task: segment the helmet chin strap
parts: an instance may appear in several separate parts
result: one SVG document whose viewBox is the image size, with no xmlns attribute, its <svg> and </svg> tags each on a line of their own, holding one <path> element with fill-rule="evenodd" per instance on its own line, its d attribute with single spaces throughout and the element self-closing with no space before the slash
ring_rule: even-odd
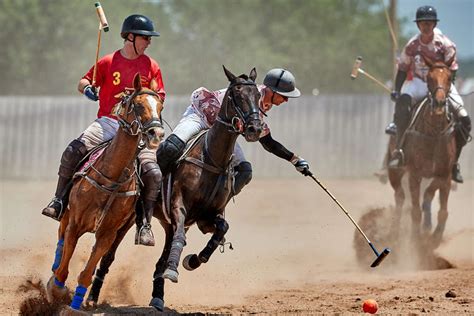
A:
<svg viewBox="0 0 474 316">
<path fill-rule="evenodd" d="M 133 40 L 129 40 L 128 36 L 127 35 L 126 40 L 131 42 L 133 43 L 133 47 L 135 52 L 137 56 L 139 55 L 137 50 L 136 47 L 135 43 L 136 39 L 136 34 L 131 33 L 129 33 L 133 35 Z"/>
</svg>

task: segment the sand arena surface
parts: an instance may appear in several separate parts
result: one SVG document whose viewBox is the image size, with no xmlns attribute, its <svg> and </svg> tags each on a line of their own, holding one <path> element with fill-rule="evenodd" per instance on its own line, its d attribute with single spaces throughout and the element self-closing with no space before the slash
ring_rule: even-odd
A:
<svg viewBox="0 0 474 316">
<path fill-rule="evenodd" d="M 362 302 L 370 297 L 378 301 L 380 314 L 421 314 L 426 312 L 439 315 L 474 314 L 474 181 L 470 180 L 450 193 L 449 212 L 444 241 L 434 254 L 453 264 L 456 268 L 437 270 L 420 270 L 410 252 L 398 254 L 399 263 L 390 262 L 397 256 L 390 254 L 380 267 L 375 269 L 359 265 L 353 243 L 355 229 L 346 216 L 316 183 L 307 178 L 253 180 L 227 209 L 226 216 L 230 226 L 226 239 L 233 244 L 234 250 L 216 251 L 208 263 L 190 273 L 180 266 L 179 284 L 165 283 L 165 306 L 168 313 L 255 313 L 259 314 L 362 313 Z M 41 209 L 49 200 L 54 189 L 55 182 L 1 182 L 0 295 L 0 314 L 16 314 L 29 303 L 37 307 L 41 305 L 42 299 L 35 284 L 45 283 L 51 274 L 50 268 L 53 261 L 58 223 L 41 215 Z M 133 245 L 134 228 L 128 233 L 118 251 L 116 259 L 106 279 L 96 313 L 110 314 L 125 313 L 152 315 L 156 312 L 147 306 L 151 297 L 152 274 L 163 243 L 162 230 L 156 219 L 152 222 L 157 244 L 154 248 Z M 377 207 L 389 211 L 393 201 L 391 188 L 372 179 L 348 180 L 330 180 L 320 179 L 356 220 Z M 89 234 L 81 238 L 72 261 L 67 285 L 72 290 L 93 244 L 93 235 Z M 210 236 L 201 234 L 196 227 L 192 227 L 187 236 L 187 243 L 182 256 L 200 251 Z M 375 246 L 380 250 L 397 245 L 378 243 L 373 239 Z M 369 261 L 375 259 L 367 244 Z M 445 297 L 449 290 L 456 297 Z M 437 212 L 437 202 L 432 209 Z"/>
</svg>

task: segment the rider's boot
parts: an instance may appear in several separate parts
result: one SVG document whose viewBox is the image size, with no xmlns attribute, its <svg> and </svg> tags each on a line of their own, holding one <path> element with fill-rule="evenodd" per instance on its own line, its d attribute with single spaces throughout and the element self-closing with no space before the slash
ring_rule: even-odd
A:
<svg viewBox="0 0 474 316">
<path fill-rule="evenodd" d="M 457 128 L 455 129 L 456 147 L 456 162 L 453 166 L 452 171 L 452 180 L 458 183 L 463 183 L 463 178 L 460 171 L 460 166 L 458 161 L 462 150 L 463 146 L 466 145 L 470 138 L 471 124 L 471 120 L 464 108 L 463 108 L 459 113 L 459 124 L 457 124 Z"/>
<path fill-rule="evenodd" d="M 159 165 L 161 172 L 164 177 L 169 173 L 173 165 L 176 161 L 181 155 L 185 147 L 185 143 L 179 137 L 172 133 L 165 141 L 161 143 L 158 149 L 156 154 L 157 158 L 157 162 Z"/>
<path fill-rule="evenodd" d="M 406 94 L 402 94 L 398 99 L 395 106 L 394 121 L 396 125 L 397 129 L 396 133 L 397 145 L 395 150 L 394 150 L 388 163 L 388 168 L 396 168 L 404 166 L 404 154 L 402 149 L 403 143 L 403 136 L 409 124 L 410 115 L 411 99 L 410 95 Z"/>
<path fill-rule="evenodd" d="M 80 141 L 75 138 L 68 146 L 62 155 L 58 174 L 59 176 L 56 191 L 54 197 L 47 207 L 42 210 L 42 214 L 57 220 L 60 220 L 68 203 L 69 191 L 71 187 L 71 180 L 78 164 L 87 154 L 87 147 Z"/>
<path fill-rule="evenodd" d="M 139 201 L 137 207 L 136 227 L 135 244 L 147 246 L 155 246 L 154 236 L 151 227 L 151 221 L 156 203 L 159 193 L 162 177 L 158 164 L 152 161 L 148 161 L 142 165 L 142 174 L 141 178 L 143 183 L 143 194 L 142 201 Z M 143 202 L 141 206 L 139 202 Z"/>
<path fill-rule="evenodd" d="M 235 196 L 240 193 L 244 186 L 246 185 L 251 181 L 252 177 L 252 167 L 250 162 L 246 161 L 241 161 L 238 165 L 234 167 L 235 175 L 234 187 L 233 188 L 232 196 Z"/>
</svg>

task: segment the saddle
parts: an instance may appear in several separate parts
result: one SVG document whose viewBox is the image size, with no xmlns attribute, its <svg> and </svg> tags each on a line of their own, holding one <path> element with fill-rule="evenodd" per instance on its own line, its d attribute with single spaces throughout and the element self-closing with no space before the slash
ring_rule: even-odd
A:
<svg viewBox="0 0 474 316">
<path fill-rule="evenodd" d="M 173 178 L 176 168 L 183 163 L 191 163 L 205 170 L 218 175 L 218 178 L 210 195 L 206 199 L 207 203 L 201 207 L 206 209 L 220 191 L 229 191 L 233 193 L 234 189 L 235 176 L 231 162 L 231 158 L 226 168 L 220 168 L 204 162 L 204 157 L 206 154 L 207 143 L 204 144 L 204 149 L 201 153 L 200 159 L 193 157 L 189 157 L 189 152 L 199 144 L 201 139 L 207 135 L 208 130 L 203 130 L 188 141 L 182 155 L 177 160 L 174 168 L 163 180 L 161 194 L 162 200 L 163 214 L 167 222 L 171 224 L 170 211 Z"/>
</svg>

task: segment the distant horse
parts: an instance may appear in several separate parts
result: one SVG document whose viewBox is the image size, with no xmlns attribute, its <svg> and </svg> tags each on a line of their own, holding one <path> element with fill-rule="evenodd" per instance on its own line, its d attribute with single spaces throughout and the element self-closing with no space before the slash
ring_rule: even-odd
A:
<svg viewBox="0 0 474 316">
<path fill-rule="evenodd" d="M 438 214 L 437 225 L 431 236 L 430 245 L 433 249 L 439 246 L 441 241 L 448 215 L 448 201 L 451 185 L 451 171 L 455 162 L 456 144 L 454 132 L 454 117 L 449 111 L 448 101 L 451 84 L 451 78 L 450 63 L 434 62 L 425 57 L 425 61 L 429 68 L 427 79 L 429 94 L 424 100 L 413 109 L 411 121 L 402 141 L 404 150 L 405 168 L 389 168 L 388 174 L 390 182 L 395 192 L 396 212 L 396 220 L 393 230 L 399 230 L 401 213 L 405 197 L 401 181 L 404 174 L 408 173 L 409 190 L 411 195 L 412 238 L 419 239 L 421 234 L 421 222 L 423 213 L 423 231 L 428 234 L 431 230 L 431 204 L 436 191 L 439 190 L 439 197 L 440 207 Z M 422 178 L 430 178 L 431 182 L 423 193 L 423 204 L 420 203 L 421 195 L 421 184 Z"/>
<path fill-rule="evenodd" d="M 75 249 L 78 240 L 84 233 L 89 232 L 95 233 L 95 244 L 85 267 L 78 277 L 78 285 L 70 307 L 75 310 L 80 309 L 86 290 L 91 283 L 94 271 L 98 262 L 110 248 L 117 248 L 128 230 L 133 225 L 135 217 L 134 207 L 137 199 L 138 190 L 136 164 L 137 156 L 144 143 L 150 149 L 157 148 L 164 133 L 160 115 L 163 108 L 161 99 L 152 89 L 142 88 L 140 76 L 137 72 L 134 78 L 134 90 L 131 95 L 123 97 L 122 102 L 115 106 L 114 113 L 118 119 L 120 127 L 112 140 L 101 156 L 75 178 L 70 194 L 69 205 L 60 223 L 55 261 L 52 268 L 53 274 L 47 285 L 48 301 L 62 300 L 67 301 L 68 291 L 65 285 L 68 274 L 69 263 Z"/>
<path fill-rule="evenodd" d="M 194 270 L 203 263 L 207 262 L 217 247 L 225 241 L 224 237 L 229 227 L 224 217 L 225 208 L 233 193 L 233 174 L 232 155 L 237 137 L 242 134 L 247 141 L 253 142 L 258 140 L 262 130 L 259 109 L 259 101 L 260 95 L 255 82 L 257 74 L 253 68 L 249 76 L 243 75 L 237 77 L 224 67 L 224 71 L 230 83 L 227 90 L 215 124 L 204 134 L 199 137 L 187 152 L 186 158 L 182 159 L 171 175 L 164 179 L 162 187 L 164 191 L 164 203 L 158 203 L 154 215 L 161 222 L 166 234 L 164 248 L 155 270 L 154 275 L 152 299 L 150 305 L 161 311 L 164 309 L 164 280 L 168 279 L 174 282 L 178 282 L 178 266 L 183 248 L 186 243 L 185 231 L 196 222 L 199 229 L 204 233 L 213 233 L 206 247 L 198 254 L 188 255 L 183 261 L 183 266 L 188 270 Z M 97 303 L 103 280 L 114 259 L 115 250 L 111 249 L 101 262 L 100 267 L 97 271 L 88 301 Z M 170 207 L 163 207 L 164 204 Z"/>
</svg>

